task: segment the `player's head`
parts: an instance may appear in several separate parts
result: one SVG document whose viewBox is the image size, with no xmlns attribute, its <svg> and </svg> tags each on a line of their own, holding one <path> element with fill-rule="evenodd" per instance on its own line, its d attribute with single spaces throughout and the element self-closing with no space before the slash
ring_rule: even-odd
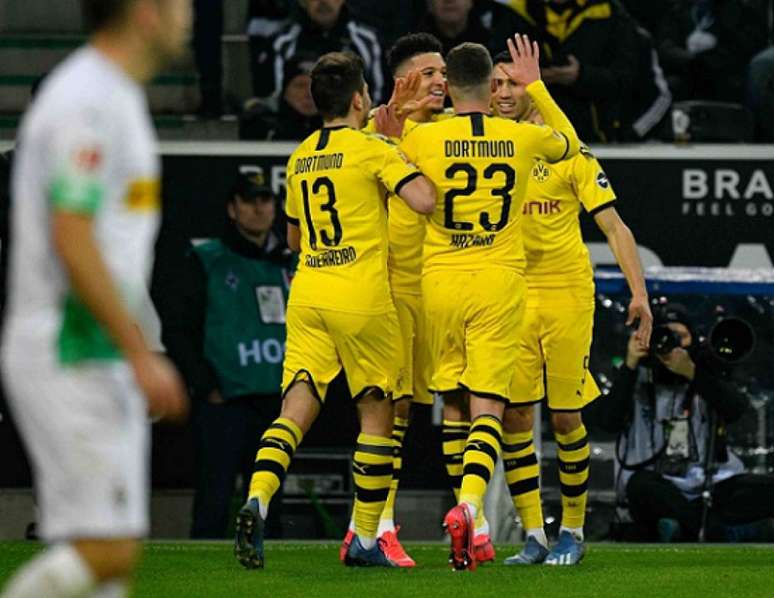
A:
<svg viewBox="0 0 774 598">
<path fill-rule="evenodd" d="M 187 50 L 191 34 L 193 15 L 190 0 L 81 0 L 84 21 L 88 30 L 95 34 L 119 35 L 130 33 L 142 40 L 143 50 L 160 67 L 167 62 L 181 57 Z"/>
<path fill-rule="evenodd" d="M 421 84 L 414 99 L 419 100 L 429 95 L 433 95 L 433 99 L 428 105 L 430 112 L 439 112 L 443 110 L 445 97 L 446 66 L 442 54 L 443 49 L 440 41 L 430 33 L 413 33 L 400 37 L 388 52 L 387 59 L 390 70 L 395 78 L 407 76 L 411 71 L 418 71 L 421 75 Z"/>
<path fill-rule="evenodd" d="M 325 122 L 350 116 L 356 116 L 361 127 L 365 125 L 371 105 L 371 101 L 364 77 L 362 58 L 352 53 L 346 52 L 333 52 L 324 55 L 319 59 L 312 70 L 311 76 L 312 80 L 311 87 L 312 96 L 319 112 Z"/>
<path fill-rule="evenodd" d="M 227 212 L 229 217 L 238 231 L 248 238 L 262 235 L 269 231 L 274 223 L 276 212 L 275 197 L 264 176 L 262 169 L 258 168 L 249 172 L 240 172 L 228 196 L 227 205 Z"/>
<path fill-rule="evenodd" d="M 450 50 L 446 58 L 448 90 L 453 102 L 469 101 L 485 102 L 488 106 L 491 95 L 492 81 L 492 61 L 488 51 L 482 44 L 465 42 Z"/>
<path fill-rule="evenodd" d="M 502 64 L 509 65 L 512 61 L 510 54 L 504 51 L 495 56 L 492 77 L 493 82 L 492 101 L 492 107 L 496 115 L 505 118 L 516 120 L 522 119 L 530 112 L 531 102 L 524 86 L 518 84 L 511 79 L 503 68 Z"/>
</svg>

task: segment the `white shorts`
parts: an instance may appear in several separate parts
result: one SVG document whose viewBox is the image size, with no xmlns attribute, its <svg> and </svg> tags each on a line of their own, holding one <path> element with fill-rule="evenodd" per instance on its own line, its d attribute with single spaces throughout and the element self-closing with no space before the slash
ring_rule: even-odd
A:
<svg viewBox="0 0 774 598">
<path fill-rule="evenodd" d="M 149 428 L 145 401 L 136 384 L 129 366 L 123 362 L 91 363 L 85 366 L 61 368 L 52 360 L 24 351 L 17 345 L 4 348 L 2 363 L 9 404 L 30 457 L 40 515 L 39 530 L 42 538 L 49 542 L 77 539 L 143 538 L 148 532 L 149 469 Z"/>
</svg>

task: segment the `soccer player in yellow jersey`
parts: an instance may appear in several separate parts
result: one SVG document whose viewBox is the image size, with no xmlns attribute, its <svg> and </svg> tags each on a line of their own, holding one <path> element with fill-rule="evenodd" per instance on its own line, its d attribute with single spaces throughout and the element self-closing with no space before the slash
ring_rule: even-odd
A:
<svg viewBox="0 0 774 598">
<path fill-rule="evenodd" d="M 249 498 L 238 514 L 235 553 L 240 563 L 247 568 L 263 567 L 263 525 L 271 498 L 277 490 L 298 445 L 318 415 L 330 382 L 343 367 L 362 423 L 353 461 L 355 489 L 355 536 L 346 555 L 346 565 L 394 566 L 377 540 L 377 528 L 392 479 L 393 444 L 391 438 L 399 330 L 389 286 L 387 264 L 387 212 L 384 201 L 388 191 L 422 213 L 431 213 L 435 205 L 435 192 L 428 180 L 393 145 L 381 138 L 361 131 L 371 106 L 361 60 L 353 54 L 333 53 L 322 56 L 311 73 L 313 98 L 323 118 L 324 127 L 303 141 L 290 157 L 287 170 L 288 243 L 291 249 L 301 252 L 299 268 L 291 287 L 287 315 L 287 347 L 283 370 L 283 402 L 281 414 L 263 435 L 250 485 Z"/>
<path fill-rule="evenodd" d="M 547 564 L 570 565 L 578 563 L 583 557 L 583 535 L 589 464 L 589 444 L 579 410 L 600 394 L 588 367 L 594 309 L 594 288 L 592 268 L 587 249 L 583 243 L 578 217 L 582 207 L 592 216 L 604 233 L 628 282 L 632 294 L 627 324 L 640 320 L 636 338 L 644 348 L 648 346 L 652 319 L 634 237 L 615 209 L 616 196 L 601 166 L 588 149 L 583 145 L 578 156 L 550 166 L 541 160 L 535 162 L 529 174 L 522 223 L 524 249 L 526 257 L 527 296 L 525 315 L 519 335 L 519 346 L 510 404 L 506 409 L 503 430 L 503 455 L 507 480 L 514 504 L 526 531 L 527 541 L 521 553 L 507 559 L 506 564 Z M 539 470 L 532 439 L 534 407 L 546 395 L 558 449 L 563 515 L 558 545 L 552 550 L 548 550 L 540 499 Z M 512 67 L 510 54 L 505 52 L 495 57 L 492 104 L 496 115 L 518 121 L 541 120 L 523 85 L 508 75 Z"/>
<path fill-rule="evenodd" d="M 422 312 L 420 280 L 422 267 L 422 248 L 425 231 L 424 218 L 398 204 L 389 214 L 390 252 L 390 277 L 396 309 L 401 327 L 404 357 L 399 380 L 399 395 L 407 400 L 397 401 L 393 437 L 396 444 L 395 477 L 380 525 L 380 533 L 383 529 L 388 549 L 393 549 L 398 557 L 401 549 L 396 536 L 390 532 L 394 527 L 393 518 L 395 494 L 402 462 L 400 454 L 404 432 L 407 428 L 410 402 L 432 405 L 432 394 L 428 389 L 428 349 Z M 396 104 L 395 128 L 385 126 L 378 112 L 372 122 L 380 132 L 400 140 L 419 124 L 451 118 L 454 112 L 443 109 L 446 92 L 445 63 L 441 55 L 442 45 L 434 36 L 424 33 L 403 35 L 388 53 L 388 62 L 395 78 L 395 91 L 389 104 Z M 459 494 L 462 477 L 464 448 L 470 429 L 470 419 L 467 398 L 447 394 L 443 398 L 443 416 L 442 439 L 444 463 L 456 500 Z M 482 511 L 477 515 L 474 545 L 477 562 L 493 561 L 496 555 L 490 538 L 488 524 Z"/>
<path fill-rule="evenodd" d="M 427 373 L 427 347 L 422 316 L 420 283 L 422 250 L 425 226 L 424 217 L 402 202 L 396 201 L 390 203 L 388 219 L 389 259 L 389 279 L 400 330 L 400 359 L 395 394 L 395 411 L 392 435 L 394 445 L 393 480 L 379 523 L 378 536 L 389 559 L 402 567 L 412 567 L 416 564 L 406 553 L 398 540 L 394 519 L 394 508 L 401 470 L 403 440 L 408 426 L 411 401 L 432 406 L 432 395 L 428 390 Z M 395 79 L 396 90 L 391 101 L 401 113 L 400 119 L 395 119 L 396 129 L 383 131 L 397 140 L 422 122 L 430 122 L 444 112 L 445 88 L 445 63 L 441 54 L 442 45 L 433 35 L 423 33 L 405 35 L 398 39 L 388 54 L 388 63 Z M 354 534 L 354 514 L 340 551 L 340 559 L 344 559 Z M 375 131 L 377 118 L 371 118 L 365 130 Z"/>
<path fill-rule="evenodd" d="M 456 116 L 441 122 L 419 125 L 401 141 L 401 149 L 433 181 L 438 191 L 438 206 L 429 219 L 423 251 L 422 296 L 430 349 L 431 389 L 444 394 L 469 394 L 471 426 L 463 458 L 463 474 L 458 503 L 443 520 L 452 542 L 451 562 L 456 569 L 475 568 L 473 521 L 482 506 L 485 491 L 499 453 L 504 409 L 508 401 L 517 349 L 517 339 L 526 288 L 524 278 L 525 258 L 521 243 L 521 210 L 528 176 L 536 159 L 552 163 L 576 155 L 580 143 L 571 124 L 550 97 L 540 78 L 537 46 L 521 35 L 508 42 L 515 60 L 511 75 L 524 86 L 551 126 L 540 126 L 489 117 L 492 61 L 484 46 L 466 43 L 454 48 L 447 56 L 447 83 Z"/>
</svg>

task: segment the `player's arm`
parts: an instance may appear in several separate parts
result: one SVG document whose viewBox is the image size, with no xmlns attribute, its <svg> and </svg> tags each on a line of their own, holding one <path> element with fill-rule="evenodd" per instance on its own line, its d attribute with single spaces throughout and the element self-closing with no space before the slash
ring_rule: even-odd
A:
<svg viewBox="0 0 774 598">
<path fill-rule="evenodd" d="M 292 180 L 293 176 L 288 176 L 286 182 L 285 212 L 287 223 L 287 243 L 290 250 L 297 253 L 300 252 L 300 240 L 301 234 L 300 227 L 299 212 Z M 291 156 L 287 165 L 287 172 L 292 173 L 292 163 L 295 157 Z"/>
<path fill-rule="evenodd" d="M 402 149 L 405 145 L 401 144 L 401 149 L 390 143 L 379 141 L 383 145 L 382 152 L 382 160 L 377 175 L 385 187 L 394 194 L 400 197 L 412 210 L 425 215 L 430 214 L 434 211 L 436 203 L 436 193 L 435 188 L 431 181 L 420 172 L 415 165 L 411 163 Z M 406 141 L 405 147 L 409 148 L 416 136 L 411 134 Z"/>
<path fill-rule="evenodd" d="M 183 385 L 176 371 L 166 359 L 155 355 L 148 348 L 136 323 L 126 309 L 98 246 L 93 230 L 94 218 L 102 203 L 106 185 L 104 150 L 106 144 L 102 133 L 88 120 L 81 126 L 75 117 L 68 127 L 62 127 L 51 143 L 51 166 L 55 174 L 49 183 L 48 196 L 51 213 L 50 233 L 54 249 L 68 278 L 71 289 L 92 315 L 104 328 L 133 369 L 137 382 L 148 399 L 150 413 L 155 416 L 183 417 L 188 409 Z"/>
<path fill-rule="evenodd" d="M 643 347 L 649 346 L 653 318 L 650 310 L 648 295 L 635 239 L 630 229 L 623 221 L 617 211 L 612 205 L 593 214 L 594 220 L 605 235 L 618 264 L 626 279 L 632 296 L 628 311 L 627 325 L 631 325 L 638 318 L 639 324 L 635 337 Z"/>
<path fill-rule="evenodd" d="M 287 224 L 287 242 L 288 246 L 292 251 L 296 252 L 300 252 L 300 229 L 298 224 L 294 223 L 289 220 Z"/>
<path fill-rule="evenodd" d="M 397 195 L 411 207 L 415 211 L 421 214 L 428 215 L 434 211 L 436 202 L 436 193 L 435 188 L 428 178 L 417 171 L 417 175 L 407 181 L 403 184 L 396 188 Z"/>
<path fill-rule="evenodd" d="M 545 85 L 540 79 L 539 56 L 539 45 L 535 42 L 531 42 L 527 36 L 518 34 L 506 41 L 513 63 L 500 65 L 514 82 L 523 85 L 546 124 L 552 131 L 547 130 L 541 142 L 538 156 L 549 162 L 556 162 L 576 155 L 580 148 L 581 143 L 572 124 L 550 95 Z"/>
<path fill-rule="evenodd" d="M 51 224 L 53 244 L 68 277 L 72 290 L 97 321 L 101 323 L 132 367 L 139 384 L 148 399 L 150 412 L 152 416 L 176 418 L 183 417 L 188 409 L 182 382 L 174 369 L 165 359 L 155 355 L 149 350 L 136 323 L 126 310 L 100 252 L 93 234 L 93 216 L 54 207 Z"/>
</svg>

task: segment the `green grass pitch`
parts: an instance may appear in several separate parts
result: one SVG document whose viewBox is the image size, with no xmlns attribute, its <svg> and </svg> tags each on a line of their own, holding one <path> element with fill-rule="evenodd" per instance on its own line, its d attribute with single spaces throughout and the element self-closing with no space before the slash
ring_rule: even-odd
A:
<svg viewBox="0 0 774 598">
<path fill-rule="evenodd" d="M 337 561 L 338 545 L 325 543 L 268 542 L 265 570 L 248 571 L 241 568 L 232 557 L 231 546 L 225 543 L 149 542 L 146 547 L 134 592 L 136 597 L 228 597 L 265 596 L 271 598 L 298 597 L 334 597 L 393 598 L 407 596 L 453 598 L 488 596 L 507 598 L 635 597 L 656 596 L 666 598 L 695 597 L 743 597 L 774 596 L 774 548 L 766 546 L 629 545 L 591 544 L 584 563 L 574 568 L 536 567 L 506 567 L 498 563 L 482 566 L 475 573 L 450 571 L 446 563 L 447 551 L 443 545 L 406 544 L 418 564 L 414 570 L 347 569 Z M 19 542 L 0 542 L 0 588 L 16 567 L 33 555 L 40 546 Z M 499 547 L 498 559 L 513 553 L 513 548 Z"/>
</svg>

